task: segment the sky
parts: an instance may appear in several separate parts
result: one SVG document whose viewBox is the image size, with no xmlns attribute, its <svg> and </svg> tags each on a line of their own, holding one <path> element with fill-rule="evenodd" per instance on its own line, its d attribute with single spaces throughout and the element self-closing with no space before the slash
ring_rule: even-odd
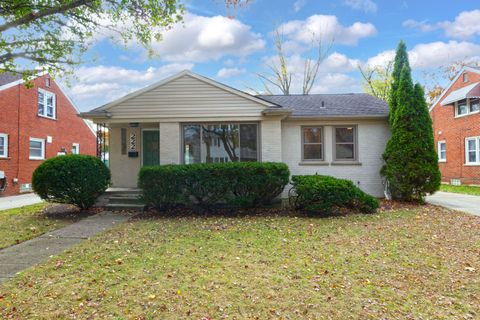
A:
<svg viewBox="0 0 480 320">
<path fill-rule="evenodd" d="M 301 75 L 305 58 L 311 57 L 312 38 L 321 39 L 325 49 L 330 47 L 320 67 L 318 77 L 310 93 L 362 92 L 362 82 L 358 66 L 373 66 L 382 65 L 393 58 L 395 49 L 400 39 L 406 42 L 415 80 L 423 84 L 427 81 L 426 73 L 433 72 L 456 61 L 480 59 L 480 5 L 479 1 L 423 0 L 386 1 L 374 0 L 339 0 L 335 1 L 313 0 L 255 0 L 246 7 L 237 9 L 234 18 L 228 18 L 229 13 L 222 0 L 183 0 L 186 10 L 183 22 L 163 33 L 163 40 L 151 44 L 155 54 L 150 58 L 145 49 L 133 42 L 125 46 L 101 33 L 96 35 L 89 50 L 83 55 L 84 62 L 77 67 L 66 91 L 81 111 L 88 111 L 186 69 L 247 92 L 265 92 L 257 73 L 269 74 L 268 64 L 276 60 L 273 38 L 276 29 L 283 34 L 287 64 L 294 74 L 291 93 L 301 93 Z"/>
</svg>

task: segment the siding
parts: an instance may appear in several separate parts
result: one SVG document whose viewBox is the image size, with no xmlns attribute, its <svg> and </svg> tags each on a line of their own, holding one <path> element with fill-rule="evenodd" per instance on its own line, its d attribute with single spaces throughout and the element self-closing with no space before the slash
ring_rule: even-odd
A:
<svg viewBox="0 0 480 320">
<path fill-rule="evenodd" d="M 109 133 L 109 164 L 112 176 L 112 187 L 137 187 L 137 178 L 141 165 L 141 141 L 140 128 L 127 128 L 127 147 L 128 145 L 128 138 L 131 131 L 135 131 L 137 138 L 137 150 L 139 153 L 139 158 L 128 158 L 128 147 L 127 150 L 127 154 L 123 155 L 121 153 L 121 128 L 114 127 L 116 128 L 110 128 Z"/>
<path fill-rule="evenodd" d="M 127 119 L 144 119 L 161 118 L 165 119 L 172 118 L 195 118 L 199 119 L 211 117 L 259 117 L 266 106 L 222 89 L 188 75 L 185 75 L 178 78 L 123 102 L 108 109 L 112 114 L 112 120 Z"/>
<path fill-rule="evenodd" d="M 377 197 L 383 197 L 383 186 L 381 177 L 379 172 L 383 163 L 381 157 L 384 151 L 390 133 L 387 121 L 365 121 L 352 120 L 343 122 L 321 121 L 284 121 L 282 124 L 282 155 L 283 161 L 289 166 L 292 175 L 316 174 L 329 175 L 340 178 L 349 179 L 366 192 Z M 362 164 L 358 165 L 332 165 L 333 155 L 333 125 L 357 125 L 358 135 L 358 161 Z M 324 151 L 325 165 L 307 165 L 301 164 L 301 140 L 301 125 L 315 125 L 324 126 Z M 288 195 L 289 185 L 283 193 L 283 198 Z"/>
</svg>

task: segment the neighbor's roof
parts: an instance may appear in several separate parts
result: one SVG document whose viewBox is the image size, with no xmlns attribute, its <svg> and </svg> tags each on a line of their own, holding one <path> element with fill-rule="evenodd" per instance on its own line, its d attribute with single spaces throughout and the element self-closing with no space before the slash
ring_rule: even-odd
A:
<svg viewBox="0 0 480 320">
<path fill-rule="evenodd" d="M 19 80 L 22 79 L 22 75 L 20 74 L 9 72 L 3 72 L 5 73 L 0 73 L 0 86 L 2 86 Z"/>
<path fill-rule="evenodd" d="M 344 94 L 321 94 L 299 95 L 259 95 L 257 97 L 275 104 L 282 108 L 288 109 L 292 110 L 291 117 L 387 117 L 389 112 L 388 105 L 383 101 L 371 95 L 363 93 L 348 93 Z"/>
<path fill-rule="evenodd" d="M 453 91 L 441 101 L 441 105 L 443 106 L 468 98 L 476 98 L 480 97 L 480 82 L 475 82 L 477 83 L 474 83 L 454 91 Z"/>
</svg>

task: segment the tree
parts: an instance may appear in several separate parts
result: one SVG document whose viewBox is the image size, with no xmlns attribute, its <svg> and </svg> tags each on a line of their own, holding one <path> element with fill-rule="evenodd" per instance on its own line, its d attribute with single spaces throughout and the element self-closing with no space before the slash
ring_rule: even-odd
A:
<svg viewBox="0 0 480 320">
<path fill-rule="evenodd" d="M 359 64 L 358 67 L 363 79 L 363 87 L 365 92 L 374 96 L 388 103 L 391 90 L 392 78 L 393 61 L 388 61 L 384 66 L 368 67 L 363 67 Z"/>
<path fill-rule="evenodd" d="M 412 201 L 422 201 L 425 195 L 437 191 L 440 185 L 441 177 L 438 166 L 438 157 L 435 150 L 432 125 L 422 87 L 418 83 L 413 85 L 408 59 L 403 65 L 395 86 L 392 90 L 390 97 L 395 106 L 395 115 L 392 119 L 391 126 L 392 134 L 383 156 L 385 163 L 381 171 L 382 176 L 386 179 L 392 198 L 399 200 Z M 394 96 L 396 101 L 392 100 Z"/>
<path fill-rule="evenodd" d="M 94 36 L 103 31 L 121 38 L 124 43 L 133 40 L 147 48 L 152 40 L 160 40 L 162 31 L 167 29 L 180 20 L 184 11 L 178 0 L 134 0 L 130 1 L 122 0 L 11 0 L 0 2 L 0 72 L 8 71 L 22 74 L 26 78 L 41 71 L 47 71 L 53 74 L 63 74 L 71 70 L 73 66 L 79 63 L 81 55 L 87 50 Z"/>
<path fill-rule="evenodd" d="M 288 59 L 285 53 L 284 46 L 285 41 L 282 33 L 277 29 L 274 36 L 274 41 L 276 52 L 276 57 L 279 61 L 273 61 L 267 64 L 272 73 L 271 74 L 257 73 L 257 75 L 263 83 L 264 88 L 267 93 L 272 94 L 273 92 L 272 87 L 276 88 L 286 95 L 290 95 L 292 80 L 295 75 L 295 70 L 288 65 Z M 333 45 L 333 39 L 326 48 L 323 46 L 321 37 L 316 39 L 314 34 L 312 34 L 312 41 L 310 51 L 315 56 L 314 60 L 308 57 L 303 60 L 302 81 L 302 94 L 309 94 L 316 80 L 321 65 Z"/>
<path fill-rule="evenodd" d="M 390 117 L 389 115 L 390 123 L 394 122 L 395 115 L 397 108 L 397 104 L 398 98 L 397 100 L 396 93 L 398 92 L 398 88 L 400 81 L 401 74 L 403 67 L 407 67 L 409 71 L 410 69 L 408 55 L 406 45 L 403 40 L 398 44 L 397 48 L 393 66 L 392 77 L 391 89 L 389 97 Z"/>
</svg>

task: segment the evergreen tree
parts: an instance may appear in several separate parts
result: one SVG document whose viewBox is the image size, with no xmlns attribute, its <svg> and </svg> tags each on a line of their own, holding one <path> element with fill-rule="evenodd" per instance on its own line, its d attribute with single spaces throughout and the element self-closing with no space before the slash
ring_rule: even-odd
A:
<svg viewBox="0 0 480 320">
<path fill-rule="evenodd" d="M 410 201 L 422 201 L 426 194 L 435 192 L 439 189 L 441 178 L 438 166 L 438 159 L 434 144 L 432 124 L 423 90 L 419 84 L 413 85 L 408 59 L 402 68 L 395 89 L 392 89 L 392 95 L 396 98 L 393 102 L 395 115 L 391 119 L 392 136 L 388 142 L 383 158 L 385 162 L 381 172 L 388 182 L 391 194 L 394 199 Z"/>
<path fill-rule="evenodd" d="M 397 108 L 397 98 L 395 94 L 399 85 L 402 70 L 405 65 L 410 69 L 407 50 L 406 45 L 403 40 L 398 44 L 397 48 L 394 63 L 392 74 L 391 93 L 389 96 L 390 116 L 389 118 L 392 125 L 394 119 Z"/>
</svg>

